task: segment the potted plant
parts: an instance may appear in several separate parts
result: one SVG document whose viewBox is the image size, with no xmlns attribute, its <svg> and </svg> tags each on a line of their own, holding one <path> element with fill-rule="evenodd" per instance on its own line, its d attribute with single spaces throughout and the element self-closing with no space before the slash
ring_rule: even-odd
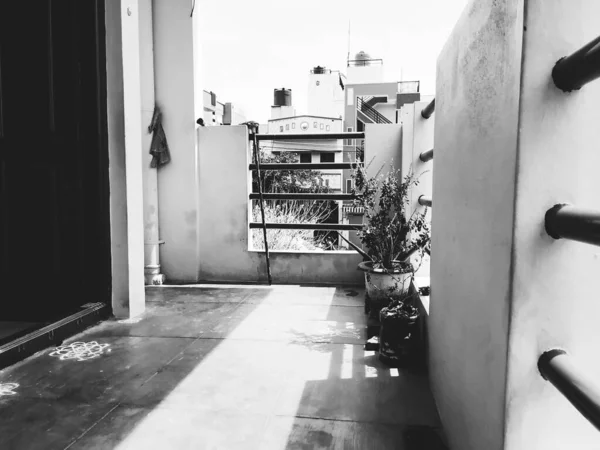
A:
<svg viewBox="0 0 600 450">
<path fill-rule="evenodd" d="M 410 258 L 414 253 L 429 251 L 430 235 L 429 225 L 426 219 L 426 209 L 422 212 L 415 210 L 410 212 L 410 190 L 419 183 L 411 170 L 403 179 L 399 170 L 390 169 L 385 175 L 379 173 L 373 177 L 367 177 L 366 168 L 358 166 L 354 171 L 355 188 L 353 193 L 357 195 L 355 205 L 364 208 L 363 227 L 357 234 L 363 246 L 359 247 L 342 237 L 346 242 L 363 256 L 364 260 L 358 267 L 365 273 L 365 287 L 372 316 L 378 318 L 380 310 L 394 298 L 401 298 L 408 292 L 415 270 Z"/>
<path fill-rule="evenodd" d="M 383 362 L 390 366 L 398 366 L 401 362 L 412 355 L 411 348 L 414 341 L 412 338 L 419 315 L 419 311 L 406 296 L 401 299 L 393 299 L 388 306 L 382 308 L 379 314 L 381 323 L 379 337 L 379 359 Z"/>
</svg>

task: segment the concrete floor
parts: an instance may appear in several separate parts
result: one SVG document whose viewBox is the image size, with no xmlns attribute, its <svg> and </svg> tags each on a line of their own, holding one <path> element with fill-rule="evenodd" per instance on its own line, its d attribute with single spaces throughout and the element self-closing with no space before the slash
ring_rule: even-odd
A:
<svg viewBox="0 0 600 450">
<path fill-rule="evenodd" d="M 439 442 L 440 425 L 426 375 L 418 370 L 390 369 L 381 364 L 374 353 L 363 351 L 365 318 L 363 310 L 364 292 L 350 289 L 281 286 L 273 287 L 206 286 L 202 287 L 153 287 L 147 289 L 148 310 L 140 320 L 105 322 L 64 343 L 71 346 L 57 353 L 53 348 L 0 372 L 0 449 L 195 449 L 237 449 L 252 450 L 315 449 L 374 450 L 383 449 L 434 450 L 443 448 Z M 96 356 L 87 360 L 83 349 Z"/>
</svg>

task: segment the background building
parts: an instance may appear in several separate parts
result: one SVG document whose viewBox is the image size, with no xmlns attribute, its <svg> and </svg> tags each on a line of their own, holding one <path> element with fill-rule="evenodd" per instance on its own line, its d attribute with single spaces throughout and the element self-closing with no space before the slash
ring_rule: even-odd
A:
<svg viewBox="0 0 600 450">
<path fill-rule="evenodd" d="M 307 113 L 311 115 L 329 117 L 344 118 L 344 94 L 345 76 L 340 71 L 336 71 L 319 66 L 312 68 L 309 75 Z"/>
<path fill-rule="evenodd" d="M 211 91 L 203 91 L 203 118 L 206 126 L 229 125 L 237 125 L 246 121 L 245 113 L 237 106 L 230 102 L 224 103 L 219 102 L 215 93 Z"/>
</svg>

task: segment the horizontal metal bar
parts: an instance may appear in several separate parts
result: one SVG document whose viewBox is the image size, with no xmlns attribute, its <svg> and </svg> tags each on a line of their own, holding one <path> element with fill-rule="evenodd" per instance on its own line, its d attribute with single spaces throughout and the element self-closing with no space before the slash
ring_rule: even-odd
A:
<svg viewBox="0 0 600 450">
<path fill-rule="evenodd" d="M 317 223 L 319 224 L 294 223 L 266 223 L 266 229 L 287 229 L 308 230 L 345 231 L 355 231 L 363 228 L 363 225 L 335 224 Z M 249 228 L 252 229 L 262 228 L 262 223 L 258 222 L 249 222 Z"/>
<path fill-rule="evenodd" d="M 433 155 L 434 149 L 430 149 L 430 150 L 424 152 L 420 154 L 419 159 L 423 162 L 427 162 L 433 159 Z"/>
<path fill-rule="evenodd" d="M 421 112 L 421 116 L 425 119 L 429 119 L 434 112 L 435 110 L 435 97 Z"/>
<path fill-rule="evenodd" d="M 544 353 L 540 357 L 538 361 L 538 368 L 543 378 L 552 383 L 579 412 L 593 425 L 600 431 L 600 384 L 595 377 L 586 376 L 584 372 L 576 365 L 574 360 L 563 350 L 555 349 Z"/>
<path fill-rule="evenodd" d="M 341 200 L 352 200 L 356 199 L 356 196 L 352 194 L 332 193 L 263 193 L 263 200 L 330 200 L 334 201 Z M 259 193 L 251 193 L 248 197 L 252 200 L 259 199 Z"/>
<path fill-rule="evenodd" d="M 433 207 L 432 206 L 432 200 L 431 196 L 429 196 L 421 195 L 418 199 L 418 203 L 423 206 Z"/>
<path fill-rule="evenodd" d="M 258 134 L 256 138 L 260 141 L 273 141 L 314 140 L 321 140 L 352 139 L 365 139 L 365 132 L 346 132 L 344 133 L 331 133 L 309 134 L 311 133 L 303 134 Z"/>
<path fill-rule="evenodd" d="M 363 163 L 264 163 L 260 164 L 260 171 L 269 170 L 335 170 L 352 169 L 357 168 L 358 165 Z M 249 170 L 256 170 L 256 164 L 249 164 Z"/>
<path fill-rule="evenodd" d="M 575 206 L 564 204 L 558 204 L 546 212 L 545 219 L 545 224 L 546 232 L 552 237 L 556 239 L 568 239 L 593 245 L 600 246 L 600 211 L 581 208 Z"/>
<path fill-rule="evenodd" d="M 600 36 L 599 36 L 569 56 L 561 58 L 555 65 L 552 71 L 552 77 L 555 84 L 558 88 L 566 92 L 579 89 L 588 83 L 600 77 Z"/>
</svg>

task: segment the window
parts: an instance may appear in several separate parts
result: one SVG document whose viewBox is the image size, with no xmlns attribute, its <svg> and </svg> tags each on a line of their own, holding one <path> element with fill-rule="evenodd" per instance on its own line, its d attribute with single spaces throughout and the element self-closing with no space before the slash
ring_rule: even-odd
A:
<svg viewBox="0 0 600 450">
<path fill-rule="evenodd" d="M 317 128 L 318 127 L 317 122 L 314 122 L 313 125 L 314 128 Z"/>
<path fill-rule="evenodd" d="M 335 154 L 331 152 L 325 152 L 320 154 L 320 162 L 323 163 L 331 163 L 335 162 Z"/>
<path fill-rule="evenodd" d="M 295 123 L 292 123 L 292 129 L 295 129 Z"/>
<path fill-rule="evenodd" d="M 311 153 L 301 153 L 300 156 L 300 163 L 311 163 L 311 155 L 312 157 Z"/>
<path fill-rule="evenodd" d="M 346 182 L 346 193 L 351 193 L 352 191 L 352 179 L 347 179 Z"/>
<path fill-rule="evenodd" d="M 285 126 L 287 131 L 288 129 L 289 131 L 289 124 L 287 124 Z"/>
<path fill-rule="evenodd" d="M 283 130 L 283 126 L 284 125 L 280 126 L 280 132 L 281 132 L 285 131 Z"/>
<path fill-rule="evenodd" d="M 330 131 L 330 125 L 327 125 L 326 127 L 326 131 Z"/>
<path fill-rule="evenodd" d="M 323 130 L 324 129 L 324 125 L 322 122 L 320 125 L 320 129 Z"/>
<path fill-rule="evenodd" d="M 352 106 L 354 103 L 354 92 L 353 88 L 349 88 L 346 90 L 347 96 L 347 106 Z"/>
</svg>

